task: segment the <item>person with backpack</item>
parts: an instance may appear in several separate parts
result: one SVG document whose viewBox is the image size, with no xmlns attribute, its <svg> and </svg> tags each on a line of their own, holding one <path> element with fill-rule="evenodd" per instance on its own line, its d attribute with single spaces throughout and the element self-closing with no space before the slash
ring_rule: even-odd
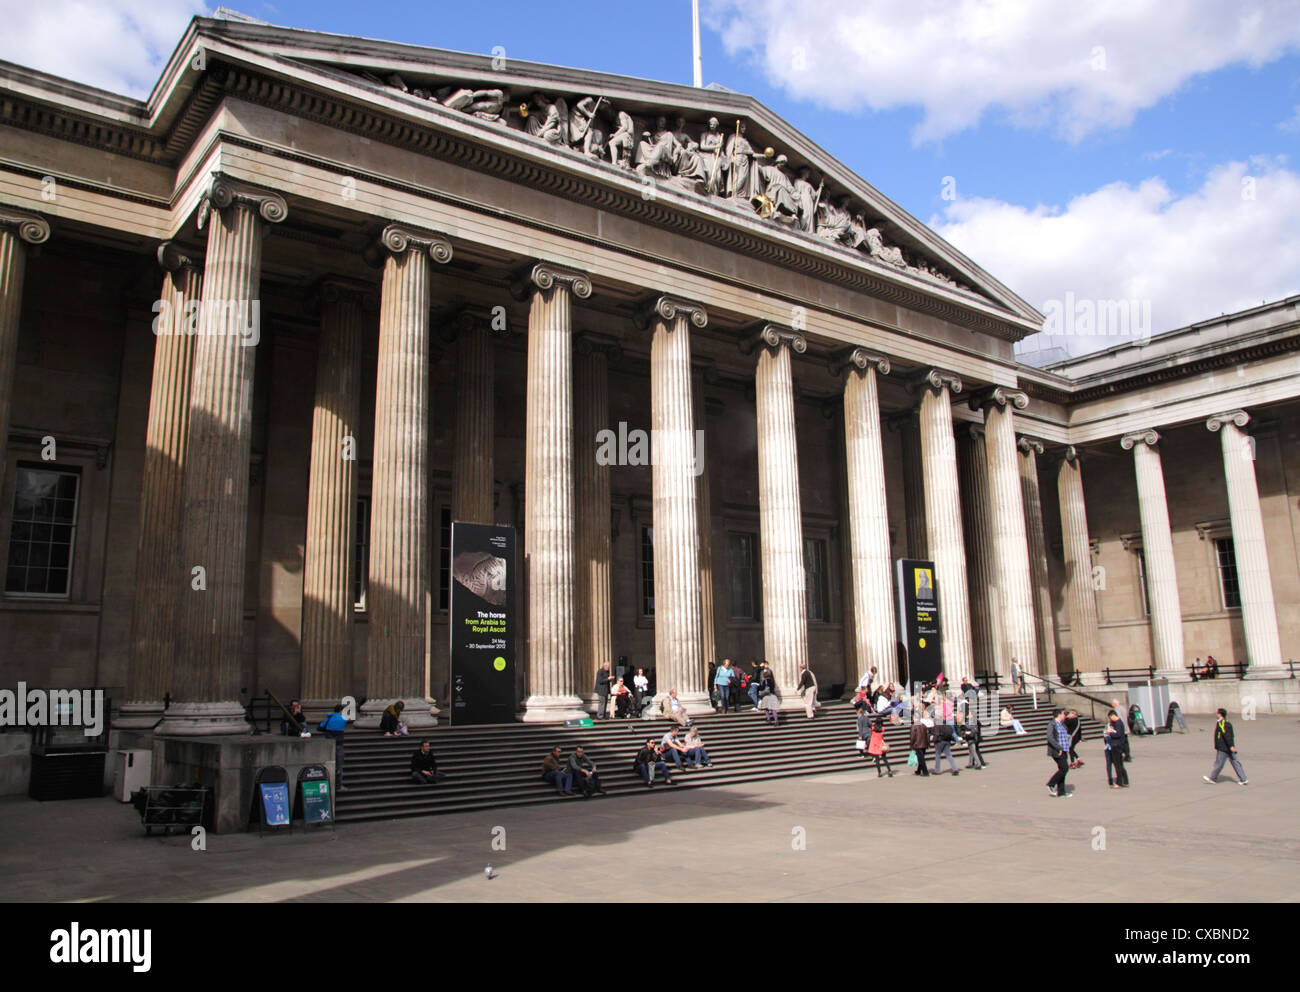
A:
<svg viewBox="0 0 1300 992">
<path fill-rule="evenodd" d="M 1214 766 L 1210 774 L 1202 778 L 1209 784 L 1217 784 L 1219 775 L 1225 762 L 1230 762 L 1240 786 L 1249 784 L 1244 769 L 1237 757 L 1233 727 L 1226 719 L 1227 713 L 1226 709 L 1220 707 L 1217 711 L 1218 719 L 1215 726 L 1214 741 L 1216 754 Z"/>
<path fill-rule="evenodd" d="M 925 719 L 915 721 L 909 736 L 909 746 L 916 756 L 917 760 L 917 768 L 913 775 L 929 776 L 926 754 L 930 741 L 930 731 Z"/>
<path fill-rule="evenodd" d="M 895 776 L 888 760 L 889 746 L 883 736 L 884 720 L 878 716 L 871 731 L 869 742 L 867 748 L 867 753 L 874 757 L 878 777 L 882 777 L 881 767 L 882 761 L 889 778 Z"/>
<path fill-rule="evenodd" d="M 730 694 L 734 675 L 731 660 L 727 657 L 714 673 L 713 685 L 719 696 L 718 711 L 724 713 L 728 711 L 730 704 Z"/>
<path fill-rule="evenodd" d="M 1127 742 L 1127 732 L 1117 710 L 1111 709 L 1107 716 L 1107 725 L 1104 732 L 1106 767 L 1108 783 L 1111 788 L 1127 788 L 1129 784 L 1128 776 L 1124 766 L 1125 756 L 1124 748 Z"/>
</svg>

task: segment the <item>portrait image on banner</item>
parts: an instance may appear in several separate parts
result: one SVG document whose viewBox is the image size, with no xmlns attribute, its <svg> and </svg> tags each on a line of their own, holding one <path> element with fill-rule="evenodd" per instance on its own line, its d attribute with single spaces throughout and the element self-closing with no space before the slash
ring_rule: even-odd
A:
<svg viewBox="0 0 1300 992">
<path fill-rule="evenodd" d="M 906 667 L 906 680 L 910 682 L 931 682 L 942 670 L 942 655 L 939 622 L 939 603 L 935 585 L 933 562 L 898 558 L 895 562 L 895 582 L 898 605 L 897 615 L 898 637 Z"/>
<path fill-rule="evenodd" d="M 457 522 L 452 523 L 450 604 L 451 701 L 450 718 L 452 724 L 508 723 L 514 720 L 517 701 L 515 697 L 516 586 L 515 531 L 511 527 Z"/>
</svg>

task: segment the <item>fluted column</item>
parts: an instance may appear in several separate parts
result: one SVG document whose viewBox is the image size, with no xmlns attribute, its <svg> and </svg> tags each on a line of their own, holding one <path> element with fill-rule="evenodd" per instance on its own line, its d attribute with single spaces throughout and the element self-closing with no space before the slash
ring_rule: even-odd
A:
<svg viewBox="0 0 1300 992">
<path fill-rule="evenodd" d="M 215 175 L 199 207 L 199 230 L 207 229 L 208 238 L 201 295 L 202 324 L 194 352 L 182 503 L 181 572 L 174 580 L 184 582 L 172 679 L 175 698 L 157 732 L 162 735 L 238 734 L 249 730 L 239 698 L 246 561 L 246 542 L 255 347 L 260 339 L 260 263 L 265 224 L 282 222 L 288 211 L 281 196 Z"/>
<path fill-rule="evenodd" d="M 1233 542 L 1247 655 L 1252 675 L 1277 674 L 1283 672 L 1275 605 L 1255 470 L 1255 447 L 1252 438 L 1242 431 L 1250 419 L 1245 410 L 1233 410 L 1207 419 L 1207 429 L 1219 432 L 1221 436 Z"/>
<path fill-rule="evenodd" d="M 303 591 L 301 695 L 314 707 L 338 700 L 347 690 L 351 665 L 354 612 L 354 557 L 357 475 L 357 437 L 361 416 L 361 359 L 365 309 L 374 309 L 374 293 L 369 287 L 331 278 L 319 287 L 320 323 L 311 444 Z"/>
<path fill-rule="evenodd" d="M 959 393 L 963 387 L 959 376 L 932 369 L 921 380 L 920 426 L 928 552 L 934 564 L 940 620 L 944 674 L 973 672 L 973 651 L 965 556 L 950 393 Z"/>
<path fill-rule="evenodd" d="M 707 706 L 702 639 L 698 502 L 695 457 L 694 401 L 692 396 L 691 327 L 702 328 L 707 325 L 707 313 L 701 305 L 661 295 L 640 322 L 651 329 L 651 381 L 653 457 L 652 484 L 653 497 L 656 684 L 660 695 L 676 688 L 680 700 L 696 711 Z"/>
<path fill-rule="evenodd" d="M 488 323 L 463 311 L 452 324 L 456 342 L 457 388 L 455 435 L 452 474 L 452 520 L 486 524 L 494 520 L 494 454 L 495 432 L 494 409 L 494 354 L 491 328 Z"/>
<path fill-rule="evenodd" d="M 903 473 L 904 512 L 907 541 L 907 555 L 913 559 L 928 560 L 930 556 L 926 512 L 925 479 L 923 463 L 921 431 L 918 411 L 910 411 L 897 418 L 896 426 L 900 433 Z"/>
<path fill-rule="evenodd" d="M 694 423 L 697 442 L 696 449 L 696 493 L 699 541 L 700 595 L 700 630 L 701 656 L 705 667 L 711 661 L 721 663 L 716 640 L 711 500 L 711 486 L 706 435 L 706 411 L 704 395 L 704 375 L 697 367 L 693 381 Z M 712 686 L 705 686 L 706 691 L 711 691 Z"/>
<path fill-rule="evenodd" d="M 806 581 L 803 557 L 802 521 L 792 374 L 790 351 L 805 353 L 807 346 L 803 335 L 768 324 L 744 347 L 759 349 L 756 376 L 756 391 L 764 650 L 777 682 L 784 708 L 801 706 L 796 687 L 799 672 L 808 662 Z"/>
<path fill-rule="evenodd" d="M 1184 649 L 1180 600 L 1161 460 L 1157 447 L 1160 437 L 1156 430 L 1146 430 L 1123 435 L 1120 445 L 1126 450 L 1133 450 L 1150 612 L 1150 625 L 1155 667 L 1168 676 L 1182 676 L 1186 674 L 1183 661 Z"/>
<path fill-rule="evenodd" d="M 1012 408 L 1024 408 L 1029 400 L 1023 392 L 997 387 L 985 393 L 971 404 L 983 406 L 985 413 L 985 440 L 988 458 L 989 494 L 994 552 L 1001 604 L 1002 661 L 1009 666 L 1015 658 L 1025 674 L 1039 673 L 1037 637 L 1034 619 L 1033 594 L 1029 571 L 1030 564 Z"/>
<path fill-rule="evenodd" d="M 574 564 L 575 540 L 572 375 L 572 297 L 589 298 L 593 287 L 585 275 L 538 262 L 515 287 L 517 294 L 531 295 L 529 323 L 525 457 L 525 547 L 529 602 L 528 695 L 522 719 L 527 722 L 555 721 L 585 716 L 575 685 L 575 597 Z"/>
<path fill-rule="evenodd" d="M 595 334 L 582 334 L 575 343 L 574 374 L 574 443 L 576 482 L 576 524 L 577 528 L 575 657 L 577 661 L 576 689 L 579 694 L 592 693 L 599 665 L 613 660 L 611 605 L 611 526 L 610 467 L 597 461 L 598 433 L 610 429 L 608 405 L 608 364 L 611 356 L 619 353 L 617 339 Z"/>
<path fill-rule="evenodd" d="M 196 262 L 170 242 L 160 245 L 156 256 L 165 273 L 156 309 L 153 372 L 140 503 L 140 519 L 127 693 L 128 697 L 114 726 L 125 728 L 151 728 L 163 718 L 164 697 L 172 688 L 172 664 L 178 631 L 177 616 L 183 591 L 181 554 L 177 536 L 182 530 L 182 505 L 187 446 L 192 368 L 197 337 L 186 332 L 187 305 L 200 301 L 202 277 Z"/>
<path fill-rule="evenodd" d="M 993 673 L 1002 671 L 1000 626 L 1001 604 L 993 545 L 989 499 L 987 452 L 982 425 L 967 423 L 958 429 L 958 459 L 961 487 L 962 511 L 970 600 L 974 673 Z"/>
<path fill-rule="evenodd" d="M 1055 620 L 1052 605 L 1037 458 L 1044 450 L 1042 443 L 1032 438 L 1020 437 L 1018 441 L 1021 494 L 1027 540 L 1040 673 L 1052 677 L 1058 674 L 1055 637 Z"/>
<path fill-rule="evenodd" d="M 855 682 L 875 666 L 879 683 L 898 680 L 891 555 L 877 375 L 889 374 L 890 361 L 855 347 L 831 367 L 834 374 L 847 374 L 844 385 L 844 422 L 853 600 L 852 605 L 857 669 Z"/>
<path fill-rule="evenodd" d="M 27 250 L 27 245 L 38 245 L 48 240 L 50 233 L 48 222 L 41 216 L 0 206 L 0 475 L 5 466 L 16 365 L 19 329 Z"/>
<path fill-rule="evenodd" d="M 1072 669 L 1077 672 L 1098 672 L 1102 667 L 1097 609 L 1092 577 L 1092 559 L 1081 473 L 1081 461 L 1075 448 L 1071 445 L 1065 451 L 1057 476 L 1066 582 L 1066 595 L 1071 623 Z"/>
<path fill-rule="evenodd" d="M 426 658 L 427 591 L 430 583 L 429 488 L 428 484 L 430 335 L 429 326 L 431 261 L 445 264 L 452 256 L 452 244 L 441 234 L 390 224 L 380 237 L 385 256 L 381 294 L 371 497 L 370 556 L 367 602 L 370 621 L 367 651 L 367 698 L 358 720 L 359 727 L 378 727 L 384 708 L 399 699 L 405 703 L 404 720 L 412 728 L 431 725 Z"/>
</svg>

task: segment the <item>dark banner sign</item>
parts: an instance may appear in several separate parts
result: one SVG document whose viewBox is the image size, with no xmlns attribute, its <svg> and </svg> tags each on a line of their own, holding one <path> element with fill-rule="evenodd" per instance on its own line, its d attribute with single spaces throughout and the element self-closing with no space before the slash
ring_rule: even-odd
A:
<svg viewBox="0 0 1300 992">
<path fill-rule="evenodd" d="M 942 649 L 939 624 L 939 606 L 933 561 L 897 559 L 895 563 L 895 579 L 898 609 L 897 613 L 898 635 L 905 652 L 908 682 L 931 682 L 942 670 Z"/>
<path fill-rule="evenodd" d="M 451 540 L 450 641 L 451 663 L 451 701 L 450 720 L 453 725 L 514 722 L 516 706 L 515 665 L 517 579 L 514 528 L 501 526 L 453 522 Z"/>
</svg>

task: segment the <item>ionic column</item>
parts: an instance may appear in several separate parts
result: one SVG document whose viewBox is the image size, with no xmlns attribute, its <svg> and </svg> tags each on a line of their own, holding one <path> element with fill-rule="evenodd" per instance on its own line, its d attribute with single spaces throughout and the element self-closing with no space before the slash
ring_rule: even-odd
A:
<svg viewBox="0 0 1300 992">
<path fill-rule="evenodd" d="M 701 657 L 705 666 L 711 661 L 720 662 L 716 639 L 715 617 L 710 474 L 707 459 L 706 430 L 706 412 L 704 396 L 704 374 L 697 367 L 692 387 L 695 433 L 694 466 L 696 473 L 696 494 L 699 540 Z M 712 686 L 705 686 L 706 691 L 711 692 Z"/>
<path fill-rule="evenodd" d="M 808 345 L 801 334 L 769 324 L 741 347 L 759 349 L 756 374 L 756 390 L 764 653 L 772 668 L 785 709 L 801 706 L 796 686 L 799 672 L 808 662 L 806 582 L 803 557 L 803 539 L 792 374 L 790 352 L 804 353 Z"/>
<path fill-rule="evenodd" d="M 452 244 L 441 234 L 390 224 L 380 237 L 385 256 L 381 295 L 371 497 L 370 554 L 367 605 L 370 618 L 367 657 L 367 699 L 358 718 L 358 727 L 378 727 L 384 709 L 399 698 L 405 705 L 403 719 L 411 729 L 431 725 L 426 658 L 427 592 L 430 580 L 429 486 L 428 482 L 430 337 L 429 330 L 431 260 L 444 265 L 452 256 Z"/>
<path fill-rule="evenodd" d="M 279 223 L 288 213 L 281 196 L 216 175 L 198 210 L 199 230 L 209 230 L 200 303 L 202 325 L 195 347 L 190 391 L 189 434 L 183 485 L 180 572 L 172 581 L 183 583 L 172 679 L 175 699 L 156 733 L 167 736 L 243 733 L 249 729 L 239 700 L 255 347 L 260 339 L 260 278 L 261 246 L 267 223 Z"/>
<path fill-rule="evenodd" d="M 1052 606 L 1037 459 L 1044 449 L 1042 443 L 1034 439 L 1021 437 L 1018 441 L 1021 494 L 1028 545 L 1029 563 L 1040 674 L 1056 677 L 1058 673 L 1055 639 L 1055 621 Z"/>
<path fill-rule="evenodd" d="M 613 662 L 611 603 L 611 524 L 610 467 L 597 461 L 598 433 L 610 429 L 608 406 L 608 365 L 610 357 L 619 353 L 617 339 L 595 334 L 582 334 L 575 342 L 574 375 L 574 442 L 576 481 L 576 520 L 577 532 L 576 587 L 577 624 L 575 633 L 576 689 L 579 694 L 592 693 L 598 668 L 605 661 Z"/>
<path fill-rule="evenodd" d="M 330 278 L 319 286 L 320 322 L 311 444 L 303 590 L 301 694 L 310 709 L 337 702 L 348 689 L 354 618 L 354 562 L 357 474 L 357 438 L 361 416 L 361 359 L 365 308 L 375 309 L 374 291 L 364 285 Z"/>
<path fill-rule="evenodd" d="M 41 216 L 0 206 L 0 476 L 5 465 L 13 394 L 27 245 L 38 245 L 48 240 L 50 233 L 48 222 Z"/>
<path fill-rule="evenodd" d="M 922 445 L 920 423 L 917 411 L 911 411 L 897 418 L 895 426 L 899 429 L 903 471 L 904 509 L 908 556 L 914 559 L 925 560 L 930 559 L 926 513 L 925 478 L 923 467 Z"/>
<path fill-rule="evenodd" d="M 490 324 L 466 312 L 461 312 L 452 325 L 456 344 L 457 382 L 457 401 L 452 476 L 452 520 L 488 524 L 493 522 L 495 489 L 494 470 L 495 423 L 494 418 L 494 352 Z"/>
<path fill-rule="evenodd" d="M 832 365 L 832 374 L 847 374 L 844 384 L 844 418 L 849 526 L 857 680 L 876 666 L 878 683 L 898 680 L 890 540 L 877 376 L 890 373 L 890 361 L 855 347 Z"/>
<path fill-rule="evenodd" d="M 192 367 L 197 337 L 186 332 L 186 305 L 200 301 L 202 276 L 194 260 L 168 241 L 158 247 L 157 258 L 165 273 L 156 309 L 154 362 L 140 503 L 140 520 L 127 697 L 115 727 L 150 729 L 163 718 L 164 696 L 173 688 L 171 671 L 177 636 L 177 615 L 184 587 L 178 577 L 183 574 L 178 534 L 182 532 L 182 504 L 188 434 Z"/>
<path fill-rule="evenodd" d="M 973 656 L 975 672 L 993 673 L 1002 671 L 1000 625 L 1001 606 L 993 545 L 989 496 L 987 455 L 983 426 L 967 423 L 957 430 L 963 525 L 970 596 Z"/>
<path fill-rule="evenodd" d="M 963 387 L 959 377 L 939 370 L 930 370 L 921 381 L 920 424 L 925 513 L 929 557 L 934 561 L 940 616 L 943 668 L 946 675 L 973 672 L 973 651 L 965 556 L 950 393 L 959 393 Z"/>
<path fill-rule="evenodd" d="M 575 685 L 575 593 L 574 570 L 575 528 L 574 497 L 571 298 L 588 299 L 593 287 L 584 274 L 542 262 L 533 266 L 515 288 L 516 294 L 531 295 L 528 337 L 524 548 L 527 565 L 529 610 L 528 695 L 522 717 L 525 722 L 559 721 L 585 716 Z"/>
<path fill-rule="evenodd" d="M 977 398 L 985 413 L 985 440 L 988 458 L 989 490 L 993 543 L 1001 602 L 1002 661 L 1009 666 L 1015 658 L 1026 674 L 1038 674 L 1038 655 L 1028 548 L 1012 408 L 1025 408 L 1029 400 L 1023 392 L 997 387 Z"/>
<path fill-rule="evenodd" d="M 676 688 L 679 698 L 694 711 L 708 708 L 701 617 L 700 544 L 697 493 L 695 450 L 694 402 L 692 392 L 691 327 L 702 328 L 707 325 L 707 313 L 701 305 L 661 295 L 638 322 L 651 330 L 651 396 L 653 525 L 654 529 L 655 645 L 656 684 L 660 695 Z"/>
<path fill-rule="evenodd" d="M 1081 473 L 1081 461 L 1075 448 L 1071 446 L 1066 448 L 1057 477 L 1066 578 L 1066 593 L 1071 625 L 1072 667 L 1075 672 L 1096 672 L 1102 669 L 1098 618 L 1092 574 L 1092 559 Z"/>
<path fill-rule="evenodd" d="M 1165 488 L 1160 456 L 1156 446 L 1161 438 L 1156 430 L 1146 430 L 1123 435 L 1120 445 L 1126 450 L 1133 450 L 1150 612 L 1150 623 L 1155 667 L 1168 676 L 1184 676 L 1183 639 L 1181 611 Z"/>
<path fill-rule="evenodd" d="M 1221 433 L 1225 476 L 1247 654 L 1252 675 L 1271 674 L 1282 671 L 1276 611 L 1255 471 L 1255 440 L 1241 430 L 1250 420 L 1245 410 L 1235 410 L 1208 418 L 1207 429 Z"/>
</svg>

